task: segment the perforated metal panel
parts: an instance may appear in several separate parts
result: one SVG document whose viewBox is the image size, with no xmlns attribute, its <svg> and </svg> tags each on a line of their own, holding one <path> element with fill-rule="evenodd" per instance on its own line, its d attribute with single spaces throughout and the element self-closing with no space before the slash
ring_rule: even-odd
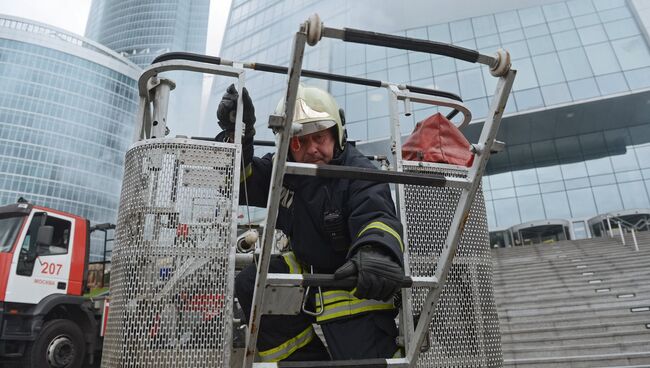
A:
<svg viewBox="0 0 650 368">
<path fill-rule="evenodd" d="M 232 335 L 232 294 L 234 278 L 234 220 L 239 179 L 234 169 L 239 155 L 234 145 L 181 139 L 153 139 L 137 143 L 126 155 L 125 170 L 113 256 L 110 288 L 111 300 L 108 324 L 104 345 L 102 367 L 174 367 L 227 367 Z"/>
<path fill-rule="evenodd" d="M 470 215 L 460 239 L 459 247 L 430 327 L 431 345 L 429 351 L 420 355 L 418 367 L 501 367 L 503 362 L 498 318 L 493 294 L 491 258 L 489 248 L 489 241 L 483 194 L 479 187 L 470 211 Z M 439 255 L 442 251 L 460 195 L 461 189 L 439 188 L 406 185 L 405 192 L 407 226 L 406 231 L 409 245 L 411 273 L 415 276 L 433 276 Z M 404 172 L 437 173 L 457 177 L 467 177 L 467 170 L 438 164 L 418 164 L 405 162 Z M 428 289 L 414 288 L 412 292 L 413 314 L 419 314 Z"/>
</svg>

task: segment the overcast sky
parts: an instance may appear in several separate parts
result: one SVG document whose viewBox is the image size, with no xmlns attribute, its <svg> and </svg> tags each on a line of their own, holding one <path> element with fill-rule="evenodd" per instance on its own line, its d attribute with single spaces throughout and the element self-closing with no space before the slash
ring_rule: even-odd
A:
<svg viewBox="0 0 650 368">
<path fill-rule="evenodd" d="M 80 35 L 84 35 L 86 23 L 91 2 L 91 0 L 0 0 L 0 14 L 6 14 L 31 19 L 52 25 Z M 231 0 L 211 0 L 210 17 L 208 31 L 207 53 L 213 55 L 217 55 L 223 35 L 223 31 L 226 23 Z"/>
</svg>

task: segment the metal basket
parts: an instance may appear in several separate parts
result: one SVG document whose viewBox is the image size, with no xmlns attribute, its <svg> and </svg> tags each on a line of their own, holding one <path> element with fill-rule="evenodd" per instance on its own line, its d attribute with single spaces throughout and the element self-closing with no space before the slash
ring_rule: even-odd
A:
<svg viewBox="0 0 650 368">
<path fill-rule="evenodd" d="M 234 273 L 236 210 L 239 182 L 237 167 L 240 155 L 235 145 L 182 139 L 151 139 L 137 143 L 127 152 L 113 259 L 110 291 L 111 298 L 102 367 L 227 367 L 232 337 L 232 303 Z"/>
<path fill-rule="evenodd" d="M 470 209 L 469 218 L 465 227 L 435 314 L 430 327 L 431 344 L 428 351 L 421 354 L 418 363 L 418 367 L 499 367 L 503 365 L 498 317 L 493 294 L 491 257 L 484 199 L 480 187 Z M 432 187 L 405 185 L 406 230 L 409 246 L 409 264 L 413 276 L 433 276 L 436 265 L 433 260 L 438 259 L 443 249 L 462 189 L 443 187 Z M 405 172 L 416 172 L 466 178 L 467 170 L 461 167 L 448 165 L 405 161 L 403 167 Z M 425 288 L 412 288 L 413 314 L 418 314 L 429 289 Z"/>
</svg>

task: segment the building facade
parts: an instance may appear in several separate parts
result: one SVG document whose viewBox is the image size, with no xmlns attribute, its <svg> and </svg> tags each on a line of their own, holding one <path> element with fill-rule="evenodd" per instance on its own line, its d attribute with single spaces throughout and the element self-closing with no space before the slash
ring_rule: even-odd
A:
<svg viewBox="0 0 650 368">
<path fill-rule="evenodd" d="M 502 46 L 511 53 L 513 66 L 518 73 L 502 124 L 499 139 L 506 142 L 506 150 L 492 157 L 483 184 L 490 231 L 501 231 L 517 225 L 555 219 L 568 220 L 570 238 L 589 236 L 587 220 L 595 215 L 621 210 L 650 208 L 650 54 L 649 50 L 650 6 L 641 0 L 540 0 L 483 2 L 466 0 L 447 5 L 421 1 L 409 2 L 408 8 L 388 1 L 347 1 L 313 2 L 234 0 L 220 56 L 230 59 L 288 65 L 291 39 L 299 24 L 314 12 L 318 12 L 326 26 L 355 28 L 450 43 L 491 54 Z M 496 83 L 485 67 L 434 55 L 326 40 L 317 47 L 306 49 L 304 68 L 439 89 L 458 93 L 472 110 L 473 120 L 465 135 L 474 140 L 485 116 Z M 346 111 L 348 135 L 368 154 L 388 150 L 388 110 L 385 92 L 365 87 L 317 81 L 331 92 Z M 271 138 L 263 116 L 271 112 L 284 88 L 285 76 L 249 72 L 247 85 L 258 110 L 258 134 L 263 138 Z M 410 133 L 415 123 L 436 112 L 437 108 L 415 105 L 412 117 L 402 117 L 401 124 L 404 134 Z M 217 80 L 211 99 L 217 102 L 229 81 Z"/>
<path fill-rule="evenodd" d="M 132 140 L 137 106 L 137 78 L 140 68 L 116 53 L 96 43 L 60 29 L 29 20 L 0 15 L 0 134 L 0 204 L 15 203 L 20 196 L 34 203 L 69 212 L 88 218 L 93 223 L 116 222 L 119 201 L 124 155 Z M 93 248 L 94 259 L 101 258 L 99 248 Z"/>
<path fill-rule="evenodd" d="M 93 0 L 90 9 L 85 36 L 123 55 L 142 68 L 148 67 L 157 55 L 172 51 L 181 51 L 205 54 L 210 0 Z M 169 108 L 168 125 L 174 134 L 198 135 L 198 131 L 202 90 L 202 77 L 198 74 L 184 72 L 164 73 L 177 84 Z"/>
</svg>

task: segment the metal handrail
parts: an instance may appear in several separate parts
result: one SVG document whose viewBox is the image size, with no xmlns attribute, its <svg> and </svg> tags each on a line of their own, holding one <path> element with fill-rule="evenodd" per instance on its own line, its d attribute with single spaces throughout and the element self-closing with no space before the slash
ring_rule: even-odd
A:
<svg viewBox="0 0 650 368">
<path fill-rule="evenodd" d="M 608 224 L 609 229 L 608 233 L 610 237 L 614 237 L 611 226 L 611 220 L 614 220 L 618 226 L 620 236 L 622 244 L 626 246 L 626 241 L 624 235 L 624 230 L 631 233 L 632 238 L 634 247 L 636 251 L 639 251 L 638 243 L 636 237 L 636 226 L 633 224 L 616 216 L 607 215 L 606 219 Z M 646 221 L 645 219 L 641 221 Z"/>
</svg>

